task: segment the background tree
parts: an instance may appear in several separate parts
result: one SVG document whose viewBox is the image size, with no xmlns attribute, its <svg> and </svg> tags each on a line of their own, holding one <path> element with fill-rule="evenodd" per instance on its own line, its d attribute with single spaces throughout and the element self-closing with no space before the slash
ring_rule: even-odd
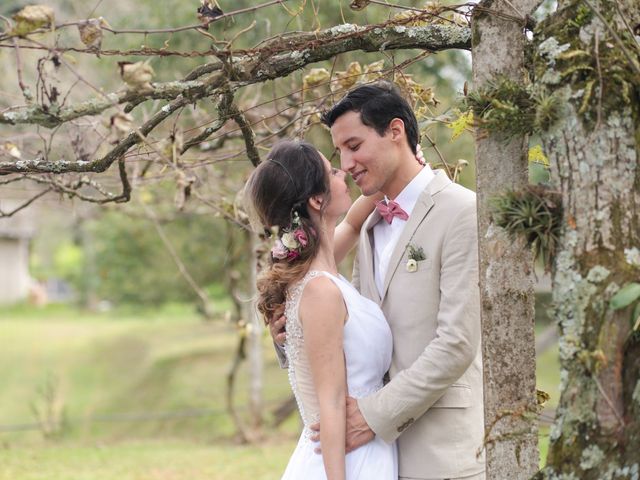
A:
<svg viewBox="0 0 640 480">
<path fill-rule="evenodd" d="M 524 134 L 539 134 L 551 166 L 551 189 L 521 189 L 508 192 L 497 201 L 496 222 L 529 241 L 548 263 L 555 256 L 553 267 L 554 317 L 560 328 L 561 398 L 552 432 L 547 466 L 537 478 L 590 479 L 635 478 L 638 474 L 638 422 L 639 362 L 638 254 L 640 243 L 638 204 L 640 197 L 639 138 L 640 46 L 637 35 L 640 18 L 638 2 L 587 0 L 563 3 L 537 26 L 527 55 L 532 59 L 527 76 L 534 81 L 522 84 L 498 75 L 468 99 L 481 128 L 511 138 Z"/>
<path fill-rule="evenodd" d="M 507 136 L 500 132 L 476 135 L 476 157 L 479 235 L 483 365 L 484 370 L 485 436 L 488 478 L 503 479 L 527 479 L 537 471 L 539 464 L 535 368 L 536 364 L 534 326 L 533 264 L 530 250 L 522 240 L 515 242 L 492 219 L 492 205 L 495 197 L 507 189 L 522 189 L 529 183 L 527 158 L 529 139 L 525 133 Z M 474 89 L 486 88 L 497 76 L 520 83 L 523 78 L 526 37 L 522 34 L 527 22 L 520 12 L 531 13 L 538 1 L 514 0 L 514 2 L 495 5 L 489 1 L 480 2 L 475 9 L 473 19 L 473 71 Z"/>
<path fill-rule="evenodd" d="M 580 2 L 560 2 L 556 12 L 539 25 L 534 40 L 536 89 L 542 97 L 541 107 L 550 97 L 563 106 L 558 121 L 543 131 L 541 136 L 552 166 L 553 185 L 562 195 L 562 237 L 556 258 L 554 276 L 554 315 L 562 333 L 560 344 L 562 392 L 555 425 L 552 431 L 548 465 L 542 476 L 593 479 L 633 478 L 638 475 L 638 453 L 640 446 L 640 342 L 637 301 L 640 293 L 629 292 L 629 286 L 640 279 L 638 256 L 640 245 L 640 41 L 640 4 L 624 0 L 594 2 L 584 0 Z"/>
</svg>

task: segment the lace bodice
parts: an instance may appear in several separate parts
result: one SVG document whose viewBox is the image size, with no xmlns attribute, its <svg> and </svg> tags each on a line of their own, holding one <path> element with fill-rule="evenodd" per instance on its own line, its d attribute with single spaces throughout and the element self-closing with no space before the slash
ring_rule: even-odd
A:
<svg viewBox="0 0 640 480">
<path fill-rule="evenodd" d="M 309 363 L 304 346 L 304 334 L 298 311 L 304 289 L 309 281 L 321 275 L 330 278 L 341 291 L 347 309 L 348 319 L 344 326 L 344 334 L 343 345 L 346 365 L 347 383 L 349 395 L 356 398 L 362 397 L 374 392 L 382 387 L 382 379 L 390 364 L 391 359 L 392 341 L 391 332 L 382 312 L 376 303 L 360 295 L 356 289 L 342 276 L 338 277 L 324 271 L 311 271 L 289 289 L 285 308 L 287 339 L 285 345 L 285 350 L 289 364 L 288 369 L 289 380 L 296 399 L 305 428 L 319 421 L 319 406 Z"/>
</svg>

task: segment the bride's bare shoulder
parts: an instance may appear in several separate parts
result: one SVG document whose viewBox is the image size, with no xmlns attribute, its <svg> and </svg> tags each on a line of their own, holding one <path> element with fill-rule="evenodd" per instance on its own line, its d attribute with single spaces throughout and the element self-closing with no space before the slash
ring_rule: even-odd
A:
<svg viewBox="0 0 640 480">
<path fill-rule="evenodd" d="M 340 288 L 329 278 L 323 275 L 320 275 L 308 281 L 302 294 L 299 310 L 302 323 L 315 323 L 319 321 L 326 324 L 343 324 L 346 314 L 346 308 Z"/>
</svg>

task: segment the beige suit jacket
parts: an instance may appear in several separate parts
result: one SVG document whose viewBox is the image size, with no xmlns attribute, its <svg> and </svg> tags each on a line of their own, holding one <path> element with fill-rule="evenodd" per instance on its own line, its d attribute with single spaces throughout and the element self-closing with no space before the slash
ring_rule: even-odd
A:
<svg viewBox="0 0 640 480">
<path fill-rule="evenodd" d="M 388 442 L 398 439 L 400 479 L 426 479 L 460 477 L 476 474 L 484 470 L 483 441 L 483 390 L 480 340 L 481 336 L 478 276 L 478 252 L 475 193 L 450 181 L 443 170 L 438 172 L 419 198 L 394 249 L 384 283 L 384 291 L 381 297 L 375 284 L 373 265 L 373 227 L 381 218 L 376 211 L 368 218 L 361 232 L 357 261 L 354 271 L 354 283 L 364 295 L 375 301 L 382 307 L 393 334 L 393 353 L 389 382 L 379 392 L 358 401 L 362 413 L 374 432 Z M 422 248 L 426 258 L 418 262 L 417 272 L 407 271 L 408 245 Z"/>
</svg>

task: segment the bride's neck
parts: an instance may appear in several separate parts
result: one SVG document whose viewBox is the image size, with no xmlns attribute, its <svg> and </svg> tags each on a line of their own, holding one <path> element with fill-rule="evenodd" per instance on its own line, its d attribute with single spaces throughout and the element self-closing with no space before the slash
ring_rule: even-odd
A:
<svg viewBox="0 0 640 480">
<path fill-rule="evenodd" d="M 328 222 L 324 221 L 320 223 L 320 230 L 319 235 L 320 245 L 317 253 L 310 265 L 310 269 L 315 270 L 321 270 L 336 274 L 338 272 L 335 260 L 334 247 L 335 222 Z"/>
</svg>

